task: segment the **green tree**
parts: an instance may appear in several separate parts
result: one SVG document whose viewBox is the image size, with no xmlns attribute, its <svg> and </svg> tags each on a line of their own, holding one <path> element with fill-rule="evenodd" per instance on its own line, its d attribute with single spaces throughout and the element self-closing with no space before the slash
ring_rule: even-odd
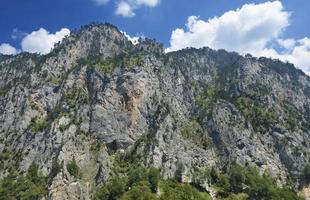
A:
<svg viewBox="0 0 310 200">
<path fill-rule="evenodd" d="M 47 192 L 47 178 L 41 175 L 39 171 L 38 170 L 38 166 L 34 163 L 32 163 L 29 168 L 27 173 L 26 176 L 21 176 L 16 178 L 15 176 L 10 176 L 0 181 L 0 200 L 12 200 L 16 199 L 25 200 L 34 200 L 41 199 Z"/>
<path fill-rule="evenodd" d="M 230 172 L 230 178 L 229 176 L 231 191 L 238 193 L 242 192 L 243 188 L 243 184 L 245 183 L 245 177 L 244 168 L 238 165 L 234 165 L 236 166 L 233 166 Z"/>
<path fill-rule="evenodd" d="M 184 184 L 178 183 L 174 181 L 170 180 L 165 180 L 167 181 L 161 181 L 160 184 L 160 188 L 163 193 L 160 197 L 161 200 L 186 200 L 190 199 L 201 200 L 209 200 L 210 198 L 210 196 L 206 193 L 200 193 L 197 189 L 192 186 L 188 184 Z"/>
<path fill-rule="evenodd" d="M 302 171 L 301 175 L 301 179 L 305 184 L 309 184 L 310 182 L 310 160 L 305 166 L 303 170 Z"/>
<path fill-rule="evenodd" d="M 80 178 L 81 176 L 80 170 L 76 162 L 75 158 L 74 158 L 68 163 L 67 164 L 67 170 L 70 174 L 71 175 L 75 177 L 76 178 Z"/>
<path fill-rule="evenodd" d="M 96 200 L 115 200 L 119 198 L 126 192 L 128 187 L 127 186 L 128 182 L 127 178 L 123 177 L 114 177 L 106 184 L 98 188 L 95 194 L 93 199 Z"/>
<path fill-rule="evenodd" d="M 128 175 L 128 185 L 131 186 L 136 183 L 141 182 L 139 181 L 144 181 L 148 180 L 148 173 L 146 169 L 142 167 L 133 167 L 129 170 Z"/>
<path fill-rule="evenodd" d="M 150 184 L 150 189 L 151 187 L 152 192 L 157 192 L 159 179 L 160 179 L 160 170 L 156 168 L 150 168 L 149 171 L 149 175 L 148 179 Z"/>
<path fill-rule="evenodd" d="M 158 199 L 156 195 L 151 191 L 150 186 L 148 182 L 143 181 L 136 184 L 127 192 L 119 199 L 122 200 L 154 200 Z"/>
</svg>

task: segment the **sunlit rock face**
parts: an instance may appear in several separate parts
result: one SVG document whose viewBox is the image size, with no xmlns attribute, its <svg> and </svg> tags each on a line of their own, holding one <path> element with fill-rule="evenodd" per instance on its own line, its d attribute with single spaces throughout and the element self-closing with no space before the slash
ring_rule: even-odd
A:
<svg viewBox="0 0 310 200">
<path fill-rule="evenodd" d="M 109 24 L 96 24 L 83 27 L 80 31 L 73 33 L 54 48 L 52 52 L 46 55 L 24 53 L 14 56 L 0 56 L 0 152 L 8 154 L 6 158 L 1 160 L 0 177 L 6 177 L 14 169 L 19 174 L 24 174 L 32 163 L 36 163 L 44 175 L 49 175 L 53 167 L 53 159 L 62 165 L 53 177 L 49 187 L 49 199 L 90 199 L 95 185 L 109 180 L 112 165 L 111 159 L 115 154 L 126 153 L 140 157 L 141 164 L 147 167 L 159 167 L 164 178 L 174 178 L 179 175 L 182 182 L 190 182 L 192 175 L 195 170 L 214 166 L 219 169 L 224 170 L 233 164 L 256 166 L 263 173 L 267 173 L 276 179 L 279 185 L 285 184 L 289 179 L 298 188 L 300 174 L 308 160 L 310 137 L 310 78 L 290 64 L 264 58 L 245 57 L 222 50 L 213 50 L 208 48 L 183 50 L 165 54 L 162 45 L 147 39 L 134 46 L 117 28 Z M 66 166 L 74 159 L 84 175 L 79 180 L 71 175 Z"/>
</svg>

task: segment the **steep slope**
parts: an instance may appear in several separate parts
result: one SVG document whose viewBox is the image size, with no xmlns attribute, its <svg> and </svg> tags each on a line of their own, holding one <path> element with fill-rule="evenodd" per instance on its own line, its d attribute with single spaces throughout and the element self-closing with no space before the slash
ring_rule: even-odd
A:
<svg viewBox="0 0 310 200">
<path fill-rule="evenodd" d="M 24 174 L 34 162 L 45 176 L 53 173 L 49 186 L 48 196 L 53 199 L 91 198 L 96 184 L 107 181 L 113 172 L 115 158 L 121 154 L 128 156 L 132 162 L 138 162 L 147 167 L 161 168 L 161 175 L 165 178 L 177 178 L 184 182 L 191 182 L 193 173 L 200 169 L 215 167 L 224 172 L 229 171 L 230 167 L 236 164 L 255 167 L 275 178 L 280 186 L 292 182 L 296 190 L 301 185 L 300 175 L 308 161 L 310 134 L 310 78 L 290 64 L 264 58 L 245 57 L 222 50 L 216 51 L 208 48 L 183 50 L 165 54 L 161 45 L 152 40 L 147 39 L 134 46 L 117 28 L 109 24 L 95 24 L 84 27 L 66 38 L 50 53 L 43 56 L 25 53 L 14 56 L 0 56 L 0 126 L 1 178 L 13 174 Z M 68 169 L 71 163 L 76 163 L 83 177 L 76 176 Z M 59 166 L 54 173 L 55 163 Z"/>
</svg>

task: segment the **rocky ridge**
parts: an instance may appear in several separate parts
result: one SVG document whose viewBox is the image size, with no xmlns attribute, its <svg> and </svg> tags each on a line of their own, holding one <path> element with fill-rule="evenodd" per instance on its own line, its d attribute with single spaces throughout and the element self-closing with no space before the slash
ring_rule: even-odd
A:
<svg viewBox="0 0 310 200">
<path fill-rule="evenodd" d="M 56 161 L 61 166 L 50 182 L 47 197 L 54 199 L 90 199 L 97 183 L 106 182 L 110 177 L 115 155 L 128 154 L 139 161 L 143 166 L 161 168 L 161 175 L 165 178 L 179 177 L 182 182 L 191 182 L 193 173 L 199 169 L 215 167 L 226 172 L 232 164 L 257 167 L 261 173 L 267 173 L 277 180 L 278 185 L 292 184 L 296 190 L 301 187 L 301 172 L 307 164 L 309 156 L 310 134 L 310 78 L 291 64 L 265 58 L 256 58 L 249 55 L 244 57 L 236 53 L 207 48 L 197 49 L 187 49 L 165 54 L 162 45 L 150 39 L 140 40 L 139 44 L 133 45 L 115 26 L 108 24 L 93 24 L 82 28 L 56 45 L 52 52 L 46 55 L 23 53 L 13 56 L 0 56 L 0 147 L 1 157 L 0 177 L 4 178 L 10 174 L 24 174 L 32 163 L 36 163 L 43 175 L 49 175 Z M 66 166 L 74 160 L 84 176 L 78 178 L 69 173 Z"/>
</svg>

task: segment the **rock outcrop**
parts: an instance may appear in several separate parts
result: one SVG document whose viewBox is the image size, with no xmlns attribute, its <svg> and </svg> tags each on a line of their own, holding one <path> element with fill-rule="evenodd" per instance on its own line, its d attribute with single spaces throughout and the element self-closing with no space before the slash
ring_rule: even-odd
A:
<svg viewBox="0 0 310 200">
<path fill-rule="evenodd" d="M 45 175 L 50 175 L 54 159 L 62 166 L 53 179 L 49 187 L 49 198 L 54 199 L 90 199 L 95 185 L 109 179 L 112 163 L 111 158 L 118 153 L 127 152 L 140 157 L 143 165 L 149 167 L 160 167 L 165 178 L 180 176 L 183 182 L 190 182 L 194 171 L 198 169 L 214 166 L 223 170 L 235 163 L 257 167 L 262 173 L 266 172 L 275 178 L 280 185 L 293 181 L 296 190 L 299 186 L 301 172 L 308 161 L 310 140 L 310 78 L 291 64 L 265 58 L 244 57 L 235 53 L 206 48 L 198 49 L 187 49 L 166 54 L 161 44 L 149 39 L 142 40 L 135 46 L 115 27 L 109 24 L 97 24 L 84 27 L 56 45 L 53 51 L 46 55 L 23 53 L 13 56 L 0 56 L 0 152 L 7 154 L 6 158 L 1 160 L 0 177 L 5 177 L 14 170 L 23 175 L 34 161 Z M 76 178 L 69 173 L 65 166 L 74 159 L 84 175 L 80 178 Z"/>
</svg>

